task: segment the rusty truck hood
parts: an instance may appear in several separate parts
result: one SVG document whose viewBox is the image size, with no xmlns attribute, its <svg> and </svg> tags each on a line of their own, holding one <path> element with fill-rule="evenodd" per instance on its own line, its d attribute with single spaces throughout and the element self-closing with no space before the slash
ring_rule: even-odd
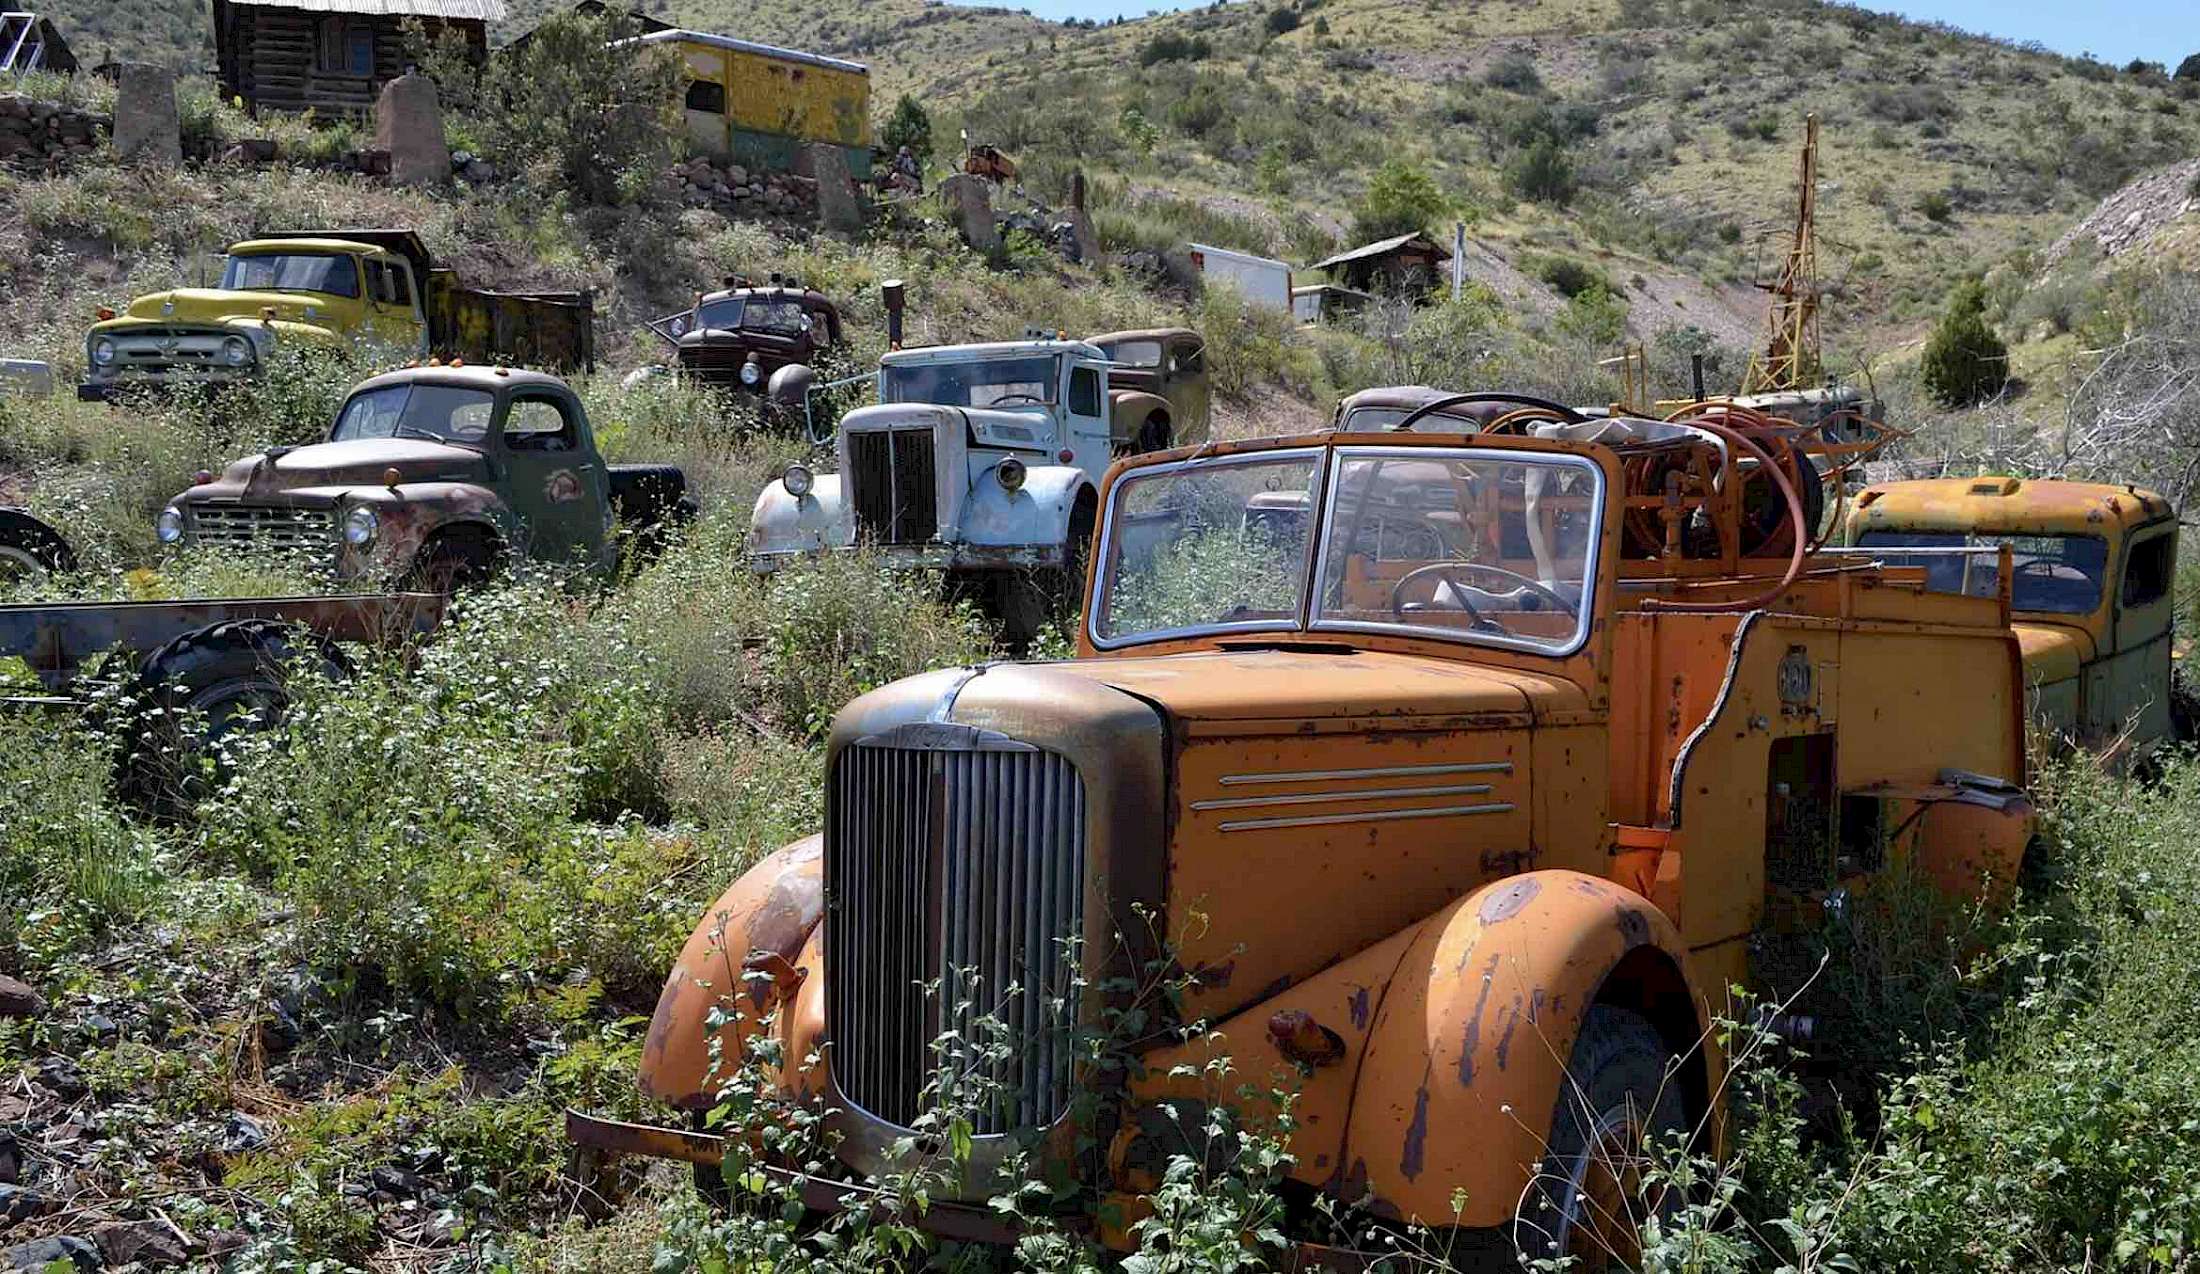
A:
<svg viewBox="0 0 2200 1274">
<path fill-rule="evenodd" d="M 398 470 L 400 483 L 440 481 L 481 482 L 488 476 L 487 460 L 481 453 L 458 446 L 411 439 L 364 439 L 311 445 L 248 456 L 231 463 L 215 482 L 193 489 L 193 498 L 227 498 L 328 487 L 382 486 L 390 469 Z"/>
<path fill-rule="evenodd" d="M 1586 709 L 1584 691 L 1561 677 L 1370 650 L 1332 651 L 1253 649 L 1073 661 L 1053 666 L 1154 702 L 1172 716 L 1191 721 L 1309 720 L 1323 718 L 1450 718 L 1526 724 L 1556 711 Z"/>
<path fill-rule="evenodd" d="M 2078 676 L 2083 665 L 2094 658 L 2094 642 L 2082 629 L 2065 623 L 2019 621 L 2012 624 L 2012 630 L 2018 640 L 2028 682 L 2037 685 L 2051 684 Z"/>
</svg>

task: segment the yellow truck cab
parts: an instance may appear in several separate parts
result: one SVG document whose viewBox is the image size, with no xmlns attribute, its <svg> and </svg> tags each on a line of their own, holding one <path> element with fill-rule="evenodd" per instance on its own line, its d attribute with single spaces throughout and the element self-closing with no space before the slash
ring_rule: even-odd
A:
<svg viewBox="0 0 2200 1274">
<path fill-rule="evenodd" d="M 1846 519 L 1844 539 L 1851 545 L 1877 551 L 1885 565 L 1923 566 L 1931 588 L 1989 596 L 2005 587 L 1999 576 L 2003 546 L 2008 547 L 2010 610 L 2025 662 L 2030 712 L 2035 725 L 2087 748 L 2140 756 L 2172 738 L 2170 699 L 2177 521 L 2165 497 L 2131 486 L 1994 476 L 1896 481 L 1870 486 L 1859 493 Z"/>
<path fill-rule="evenodd" d="M 125 394 L 194 385 L 218 386 L 257 376 L 278 347 L 327 349 L 401 361 L 442 354 L 480 361 L 503 359 L 562 370 L 592 364 L 592 299 L 588 293 L 491 293 L 461 286 L 451 271 L 433 266 L 424 242 L 411 230 L 365 229 L 276 236 L 237 242 L 229 250 L 218 287 L 176 289 L 135 298 L 120 315 L 104 308 L 86 336 L 87 379 L 78 387 L 80 400 L 103 401 Z"/>
</svg>

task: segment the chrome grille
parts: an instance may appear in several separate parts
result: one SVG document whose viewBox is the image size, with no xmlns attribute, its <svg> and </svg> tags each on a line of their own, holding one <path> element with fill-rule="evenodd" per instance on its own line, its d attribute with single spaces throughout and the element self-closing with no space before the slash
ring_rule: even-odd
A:
<svg viewBox="0 0 2200 1274">
<path fill-rule="evenodd" d="M 231 504 L 194 504 L 187 507 L 192 538 L 197 544 L 279 551 L 325 551 L 335 544 L 334 510 L 286 506 Z"/>
<path fill-rule="evenodd" d="M 881 544 L 923 544 L 937 535 L 938 519 L 934 437 L 929 428 L 849 432 L 849 475 L 857 529 L 861 538 Z"/>
<path fill-rule="evenodd" d="M 974 1131 L 992 1133 L 1051 1124 L 1067 1104 L 1071 1075 L 1071 944 L 1082 932 L 1086 840 L 1084 787 L 1073 765 L 1051 753 L 970 730 L 977 744 L 949 749 L 855 744 L 839 754 L 829 799 L 826 877 L 827 1024 L 832 1068 L 843 1096 L 874 1116 L 907 1128 L 927 1107 L 926 1085 L 940 1065 L 932 1042 L 948 1030 L 971 1046 L 1006 1044 L 1006 1057 L 959 1063 L 971 1086 L 955 1099 L 980 1101 Z M 973 1029 L 981 1017 L 1002 1024 L 997 1035 Z"/>
</svg>

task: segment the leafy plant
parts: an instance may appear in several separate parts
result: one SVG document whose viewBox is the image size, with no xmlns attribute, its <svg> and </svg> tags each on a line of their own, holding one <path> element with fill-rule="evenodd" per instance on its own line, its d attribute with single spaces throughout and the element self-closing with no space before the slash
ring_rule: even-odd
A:
<svg viewBox="0 0 2200 1274">
<path fill-rule="evenodd" d="M 1403 160 L 1393 158 L 1376 170 L 1354 211 L 1352 234 L 1356 242 L 1365 243 L 1404 234 L 1424 231 L 1451 208 L 1452 203 L 1425 171 Z"/>
<path fill-rule="evenodd" d="M 2007 347 L 1986 321 L 1984 290 L 1976 278 L 1958 284 L 1951 292 L 1941 318 L 1929 338 L 1920 361 L 1920 374 L 1926 388 L 1942 406 L 1970 406 L 2000 393 L 2009 379 Z"/>
</svg>

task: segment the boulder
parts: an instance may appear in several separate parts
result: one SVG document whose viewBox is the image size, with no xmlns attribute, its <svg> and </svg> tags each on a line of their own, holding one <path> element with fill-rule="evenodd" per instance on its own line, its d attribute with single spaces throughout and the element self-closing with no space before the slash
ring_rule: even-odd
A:
<svg viewBox="0 0 2200 1274">
<path fill-rule="evenodd" d="M 112 139 L 114 153 L 123 160 L 173 165 L 180 163 L 182 156 L 174 72 L 168 68 L 150 63 L 122 63 L 116 75 L 117 90 Z"/>
<path fill-rule="evenodd" d="M 811 144 L 809 166 L 813 176 L 819 227 L 828 231 L 853 234 L 861 231 L 865 220 L 861 197 L 848 167 L 845 154 L 840 147 L 826 144 Z"/>
<path fill-rule="evenodd" d="M 434 82 L 426 76 L 410 72 L 386 83 L 375 107 L 376 133 L 375 149 L 389 153 L 389 176 L 394 183 L 406 185 L 434 185 L 449 180 L 453 161 L 448 148 Z"/>
<path fill-rule="evenodd" d="M 14 1185 L 0 1185 L 0 1225 L 23 1222 L 54 1213 L 60 1206 L 58 1200 L 37 1191 Z"/>
<path fill-rule="evenodd" d="M 184 1265 L 190 1260 L 190 1254 L 182 1238 L 170 1227 L 158 1221 L 114 1222 L 97 1226 L 92 1230 L 91 1239 L 106 1263 L 114 1266 L 141 1265 L 152 1269 Z"/>
<path fill-rule="evenodd" d="M 0 1251 L 0 1271 L 24 1274 L 43 1274 L 58 1261 L 63 1268 L 74 1268 L 81 1271 L 97 1271 L 105 1267 L 101 1255 L 94 1245 L 80 1238 L 61 1236 L 32 1240 Z"/>
<path fill-rule="evenodd" d="M 954 174 L 939 183 L 937 190 L 940 201 L 956 224 L 963 239 L 974 250 L 990 255 L 999 249 L 1000 239 L 994 223 L 988 184 L 981 178 L 968 174 Z"/>
<path fill-rule="evenodd" d="M 31 1018 L 42 1012 L 44 1005 L 42 998 L 34 988 L 12 977 L 0 974 L 0 1018 Z"/>
</svg>

